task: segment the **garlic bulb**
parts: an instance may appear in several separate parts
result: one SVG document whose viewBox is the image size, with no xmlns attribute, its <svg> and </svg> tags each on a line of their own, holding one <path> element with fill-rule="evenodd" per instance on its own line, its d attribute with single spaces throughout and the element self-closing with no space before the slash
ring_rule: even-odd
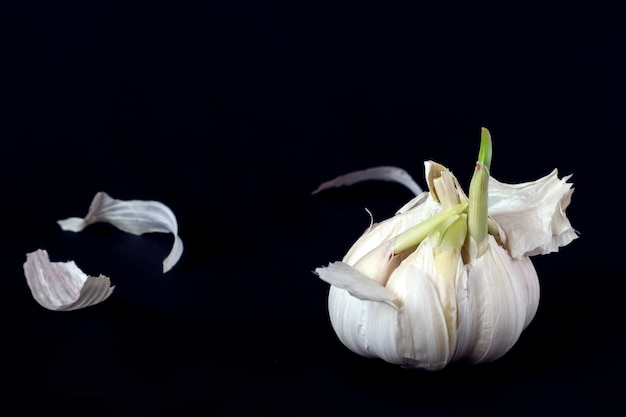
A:
<svg viewBox="0 0 626 417">
<path fill-rule="evenodd" d="M 424 163 L 429 191 L 422 193 L 401 208 L 395 216 L 372 226 L 355 242 L 341 262 L 335 262 L 314 271 L 321 279 L 331 284 L 328 303 L 331 324 L 342 343 L 357 354 L 368 357 L 377 357 L 394 364 L 431 370 L 441 369 L 451 362 L 464 360 L 473 363 L 492 361 L 502 356 L 514 345 L 537 311 L 539 296 L 538 278 L 529 256 L 553 252 L 578 237 L 565 215 L 573 191 L 567 177 L 559 179 L 556 171 L 534 182 L 514 185 L 501 183 L 490 177 L 491 139 L 488 129 L 482 128 L 479 157 L 467 197 L 452 173 L 442 165 L 431 161 Z"/>
</svg>

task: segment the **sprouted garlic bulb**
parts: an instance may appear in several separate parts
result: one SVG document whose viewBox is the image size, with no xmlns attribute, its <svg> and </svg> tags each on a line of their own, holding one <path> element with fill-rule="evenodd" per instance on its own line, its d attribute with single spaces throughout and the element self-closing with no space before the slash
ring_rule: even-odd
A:
<svg viewBox="0 0 626 417">
<path fill-rule="evenodd" d="M 489 130 L 482 128 L 479 156 L 467 196 L 453 174 L 444 166 L 431 161 L 425 163 L 429 192 L 421 193 L 399 210 L 395 216 L 371 226 L 354 244 L 342 260 L 316 269 L 316 274 L 330 285 L 328 308 L 332 326 L 341 342 L 355 353 L 367 357 L 377 357 L 394 364 L 436 371 L 455 361 L 478 363 L 496 360 L 509 351 L 535 316 L 539 301 L 539 281 L 529 256 L 554 252 L 578 237 L 565 214 L 573 192 L 567 177 L 559 179 L 556 171 L 534 182 L 507 185 L 490 177 L 492 146 Z"/>
</svg>

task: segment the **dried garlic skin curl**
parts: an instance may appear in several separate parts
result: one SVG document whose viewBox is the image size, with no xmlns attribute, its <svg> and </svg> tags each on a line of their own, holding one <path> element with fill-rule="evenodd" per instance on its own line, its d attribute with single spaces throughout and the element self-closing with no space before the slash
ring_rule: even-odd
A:
<svg viewBox="0 0 626 417">
<path fill-rule="evenodd" d="M 103 275 L 96 276 L 87 276 L 73 261 L 63 262 L 51 262 L 46 250 L 41 249 L 27 254 L 26 261 L 23 266 L 27 282 L 34 298 L 40 305 L 47 309 L 57 311 L 69 311 L 83 308 L 97 304 L 107 299 L 112 294 L 113 288 L 109 278 Z"/>
<path fill-rule="evenodd" d="M 179 260 L 183 252 L 183 243 L 178 234 L 178 226 L 176 217 L 170 208 L 161 202 L 149 200 L 122 200 L 114 199 L 104 192 L 98 192 L 94 197 L 90 205 L 88 213 L 84 218 L 74 217 L 58 221 L 59 226 L 66 231 L 79 232 L 91 224 L 101 222 L 108 223 L 123 231 L 137 235 L 154 232 L 163 233 L 172 233 L 174 237 L 174 242 L 170 253 L 163 262 L 163 273 L 168 272 Z"/>
<path fill-rule="evenodd" d="M 554 252 L 578 237 L 565 214 L 573 191 L 567 177 L 559 179 L 556 170 L 537 181 L 514 185 L 498 182 L 490 176 L 491 138 L 487 130 L 483 128 L 479 157 L 467 197 L 453 174 L 443 165 L 430 161 L 424 163 L 429 191 L 419 194 L 392 217 L 369 227 L 350 249 L 341 262 L 333 262 L 314 271 L 321 279 L 331 284 L 328 302 L 330 321 L 340 341 L 353 352 L 366 357 L 376 357 L 402 366 L 436 371 L 455 361 L 478 363 L 496 360 L 509 351 L 535 316 L 539 301 L 539 281 L 529 256 Z M 333 187 L 339 182 L 328 181 Z"/>
<path fill-rule="evenodd" d="M 36 301 L 45 308 L 57 311 L 65 311 L 79 309 L 102 302 L 111 295 L 113 288 L 108 277 L 102 275 L 95 277 L 84 274 L 73 261 L 65 262 L 51 262 L 46 251 L 41 249 L 27 255 L 24 270 L 27 282 Z M 150 232 L 173 233 L 174 243 L 170 253 L 163 262 L 163 273 L 168 271 L 179 261 L 183 251 L 183 244 L 178 234 L 177 220 L 171 209 L 161 202 L 146 200 L 120 200 L 114 199 L 104 192 L 98 192 L 91 202 L 88 213 L 84 218 L 72 217 L 57 222 L 64 231 L 79 232 L 91 224 L 99 222 L 107 222 L 123 231 L 137 235 Z"/>
</svg>

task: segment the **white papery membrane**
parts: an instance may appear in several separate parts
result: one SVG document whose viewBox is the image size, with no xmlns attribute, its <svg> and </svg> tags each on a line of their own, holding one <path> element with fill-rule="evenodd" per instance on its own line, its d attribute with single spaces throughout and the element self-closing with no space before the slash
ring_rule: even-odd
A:
<svg viewBox="0 0 626 417">
<path fill-rule="evenodd" d="M 352 172 L 337 177 L 321 184 L 312 194 L 315 194 L 327 189 L 342 186 L 347 186 L 364 181 L 373 180 L 395 182 L 403 185 L 416 195 L 422 192 L 422 189 L 404 169 L 398 167 L 388 166 L 380 166 Z"/>
<path fill-rule="evenodd" d="M 42 249 L 27 254 L 24 270 L 27 282 L 36 301 L 45 308 L 57 311 L 65 311 L 83 308 L 102 302 L 111 295 L 113 288 L 108 277 L 101 275 L 97 277 L 85 275 L 77 266 L 74 261 L 62 262 L 51 262 L 46 251 Z M 183 251 L 183 244 L 178 234 L 177 219 L 170 208 L 158 201 L 130 200 L 126 201 L 114 199 L 104 192 L 98 192 L 92 201 L 87 215 L 83 218 L 74 217 L 58 221 L 59 226 L 66 231 L 79 232 L 91 224 L 99 222 L 108 223 L 123 231 L 137 235 L 150 232 L 173 233 L 174 243 L 170 253 L 163 262 L 163 273 L 169 271 L 179 260 Z"/>
<path fill-rule="evenodd" d="M 137 235 L 154 232 L 174 234 L 174 242 L 170 253 L 163 262 L 163 273 L 169 271 L 179 260 L 183 252 L 183 243 L 178 234 L 178 226 L 176 217 L 170 208 L 161 202 L 148 200 L 119 200 L 112 198 L 105 192 L 98 192 L 92 200 L 88 214 L 83 218 L 74 217 L 58 221 L 59 226 L 66 231 L 79 232 L 91 224 L 99 222 L 108 223 L 123 231 Z"/>
<path fill-rule="evenodd" d="M 23 266 L 26 279 L 35 300 L 42 306 L 50 310 L 61 311 L 67 311 L 79 309 L 100 303 L 109 297 L 114 289 L 109 278 L 103 275 L 93 276 L 86 275 L 73 261 L 63 262 L 51 262 L 46 250 L 40 249 L 26 255 L 27 259 Z"/>
</svg>

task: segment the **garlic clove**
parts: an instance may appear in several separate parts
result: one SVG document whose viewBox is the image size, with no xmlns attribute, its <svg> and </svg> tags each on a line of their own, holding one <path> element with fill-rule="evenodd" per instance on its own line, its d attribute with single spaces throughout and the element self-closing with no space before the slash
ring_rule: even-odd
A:
<svg viewBox="0 0 626 417">
<path fill-rule="evenodd" d="M 388 303 L 374 302 L 367 300 L 362 300 L 351 295 L 345 290 L 331 285 L 329 292 L 328 307 L 330 322 L 339 340 L 352 351 L 364 357 L 379 357 L 391 363 L 402 363 L 402 355 L 399 347 L 400 339 L 400 327 L 397 307 L 393 306 Z"/>
<path fill-rule="evenodd" d="M 401 264 L 392 274 L 387 287 L 396 294 L 403 304 L 400 310 L 400 338 L 399 347 L 402 355 L 401 362 L 394 362 L 405 366 L 424 369 L 434 370 L 443 368 L 449 361 L 451 353 L 445 313 L 437 287 L 435 271 L 436 267 L 429 238 L 412 253 Z"/>
<path fill-rule="evenodd" d="M 536 280 L 536 274 L 531 274 L 527 269 L 529 265 L 515 265 L 516 261 L 498 244 L 493 236 L 487 235 L 487 249 L 483 255 L 472 260 L 468 266 L 468 287 L 470 315 L 474 337 L 473 346 L 468 355 L 470 361 L 474 363 L 492 361 L 504 355 L 516 342 L 527 324 L 528 317 L 536 311 L 536 303 L 539 297 L 538 285 L 531 281 Z"/>
</svg>

